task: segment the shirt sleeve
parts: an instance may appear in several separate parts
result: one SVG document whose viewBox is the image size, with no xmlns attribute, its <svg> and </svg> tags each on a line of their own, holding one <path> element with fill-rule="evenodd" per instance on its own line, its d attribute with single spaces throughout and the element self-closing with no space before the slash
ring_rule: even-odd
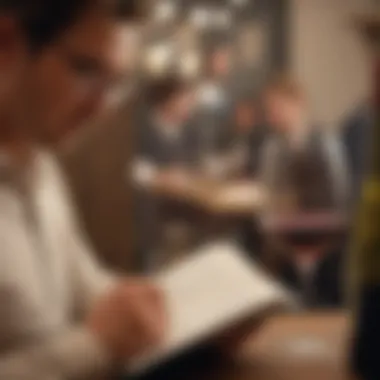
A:
<svg viewBox="0 0 380 380">
<path fill-rule="evenodd" d="M 106 292 L 119 281 L 119 276 L 109 271 L 99 263 L 86 235 L 80 226 L 70 192 L 60 168 L 53 158 L 45 159 L 46 166 L 45 170 L 49 172 L 50 177 L 61 199 L 62 227 L 62 232 L 65 237 L 64 243 L 68 262 L 72 293 L 74 301 L 73 307 L 76 312 L 81 313 L 87 313 L 96 299 Z"/>
<path fill-rule="evenodd" d="M 104 348 L 89 331 L 81 327 L 77 327 L 59 336 L 54 336 L 49 340 L 39 344 L 9 354 L 5 356 L 0 356 L 0 378 L 10 380 L 52 380 L 81 379 L 86 378 L 92 375 L 96 375 L 108 369 L 112 361 L 107 352 Z"/>
<path fill-rule="evenodd" d="M 113 361 L 108 350 L 89 329 L 84 326 L 74 324 L 61 331 L 48 335 L 44 338 L 14 351 L 0 352 L 0 379 L 15 380 L 52 380 L 81 379 L 97 375 L 112 368 Z M 61 249 L 66 252 L 69 265 L 70 283 L 73 299 L 82 310 L 89 308 L 93 301 L 117 282 L 117 277 L 100 266 L 95 259 L 90 249 L 77 226 L 74 213 L 67 194 L 58 168 L 50 158 L 44 160 L 44 169 L 53 181 L 54 191 L 62 195 L 62 215 L 64 224 L 60 226 L 65 234 L 67 246 Z"/>
<path fill-rule="evenodd" d="M 75 220 L 71 220 L 71 224 L 68 228 L 67 233 L 67 247 L 73 293 L 74 305 L 74 309 L 79 316 L 83 316 L 89 311 L 96 300 L 117 284 L 118 276 L 100 265 L 93 251 L 84 234 L 75 222 Z"/>
</svg>

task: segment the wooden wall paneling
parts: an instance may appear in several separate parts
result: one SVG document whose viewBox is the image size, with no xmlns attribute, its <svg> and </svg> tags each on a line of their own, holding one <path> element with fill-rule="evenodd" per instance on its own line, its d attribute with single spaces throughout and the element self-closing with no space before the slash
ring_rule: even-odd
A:
<svg viewBox="0 0 380 380">
<path fill-rule="evenodd" d="M 87 136 L 65 150 L 61 156 L 62 163 L 67 173 L 73 192 L 83 226 L 101 259 L 112 268 L 132 270 L 134 266 L 134 260 L 132 252 L 133 242 L 132 189 L 127 182 L 127 166 L 131 156 L 131 130 L 130 105 L 122 108 L 115 117 L 89 130 Z"/>
</svg>

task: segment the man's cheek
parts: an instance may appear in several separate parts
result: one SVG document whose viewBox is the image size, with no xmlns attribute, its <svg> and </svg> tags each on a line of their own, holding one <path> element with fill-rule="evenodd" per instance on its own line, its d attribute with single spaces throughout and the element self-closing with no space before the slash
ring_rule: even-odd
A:
<svg viewBox="0 0 380 380">
<path fill-rule="evenodd" d="M 46 117 L 45 124 L 46 134 L 50 135 L 53 140 L 60 136 L 65 134 L 68 127 L 67 127 L 70 122 L 69 117 L 70 119 L 70 110 L 64 102 L 59 101 L 51 102 L 45 110 Z"/>
</svg>

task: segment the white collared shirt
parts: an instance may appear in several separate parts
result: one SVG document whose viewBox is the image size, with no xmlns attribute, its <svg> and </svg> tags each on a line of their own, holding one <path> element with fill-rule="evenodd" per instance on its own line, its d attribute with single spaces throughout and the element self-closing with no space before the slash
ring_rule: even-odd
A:
<svg viewBox="0 0 380 380">
<path fill-rule="evenodd" d="M 14 179 L 15 171 L 4 161 L 0 168 L 0 369 L 0 379 L 15 380 L 63 380 L 87 377 L 104 369 L 109 365 L 107 352 L 86 329 L 74 324 L 74 315 L 86 313 L 96 298 L 114 284 L 115 278 L 102 270 L 95 262 L 87 245 L 78 229 L 65 185 L 55 160 L 49 154 L 38 152 L 29 170 L 29 178 L 24 189 Z"/>
</svg>

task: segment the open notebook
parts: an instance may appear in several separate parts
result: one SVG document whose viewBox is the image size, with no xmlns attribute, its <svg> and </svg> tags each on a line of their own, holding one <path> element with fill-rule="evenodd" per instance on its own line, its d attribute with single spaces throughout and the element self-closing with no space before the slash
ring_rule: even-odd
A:
<svg viewBox="0 0 380 380">
<path fill-rule="evenodd" d="M 247 319 L 278 307 L 291 308 L 294 304 L 290 294 L 249 260 L 234 245 L 221 243 L 206 246 L 193 253 L 190 258 L 185 260 L 158 276 L 156 282 L 164 291 L 166 295 L 170 321 L 169 335 L 164 345 L 157 350 L 139 358 L 129 366 L 129 371 L 135 374 L 144 373 L 204 341 L 211 337 L 215 336 Z"/>
</svg>

